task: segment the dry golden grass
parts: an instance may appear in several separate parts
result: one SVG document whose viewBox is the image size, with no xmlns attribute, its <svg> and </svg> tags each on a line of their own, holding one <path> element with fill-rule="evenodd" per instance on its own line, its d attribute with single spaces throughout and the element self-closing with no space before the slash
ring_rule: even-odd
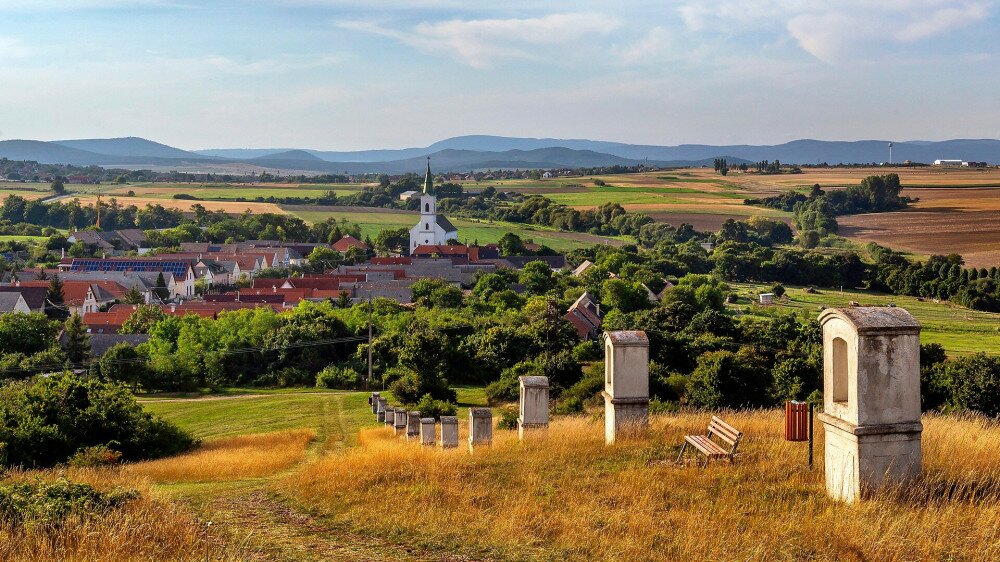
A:
<svg viewBox="0 0 1000 562">
<path fill-rule="evenodd" d="M 255 553 L 231 542 L 223 542 L 211 532 L 211 526 L 180 505 L 159 499 L 150 493 L 147 480 L 129 475 L 119 469 L 74 469 L 67 471 L 50 471 L 18 473 L 8 476 L 10 480 L 54 479 L 63 476 L 74 481 L 86 482 L 104 491 L 117 487 L 138 490 L 142 495 L 121 508 L 107 513 L 69 516 L 59 527 L 28 526 L 14 527 L 0 522 L 0 561 L 99 561 L 106 562 L 149 560 L 205 560 L 234 561 L 251 559 Z"/>
<path fill-rule="evenodd" d="M 127 197 L 117 196 L 118 203 L 123 206 L 134 205 L 141 208 L 148 204 L 155 205 L 159 204 L 168 209 L 177 209 L 183 212 L 191 212 L 193 204 L 199 204 L 209 211 L 221 211 L 233 214 L 240 214 L 247 211 L 257 214 L 267 213 L 280 214 L 288 214 L 276 204 L 251 201 L 244 202 L 230 201 L 181 200 L 155 197 Z M 94 205 L 96 201 L 96 195 L 80 195 L 74 194 L 73 198 L 79 199 L 83 205 Z M 103 196 L 104 203 L 115 196 L 115 194 Z"/>
<path fill-rule="evenodd" d="M 192 452 L 178 456 L 128 465 L 125 470 L 132 474 L 144 476 L 156 482 L 184 482 L 232 480 L 268 476 L 290 467 L 303 460 L 307 446 L 316 436 L 315 431 L 310 429 L 295 430 L 242 436 L 212 440 Z"/>
<path fill-rule="evenodd" d="M 498 432 L 493 447 L 470 455 L 465 448 L 444 452 L 403 443 L 383 429 L 361 431 L 360 446 L 312 464 L 280 483 L 284 492 L 346 526 L 363 532 L 404 537 L 503 558 L 622 560 L 1000 560 L 1000 427 L 984 420 L 947 417 L 925 417 L 923 482 L 900 490 L 888 490 L 860 505 L 837 504 L 826 498 L 822 477 L 822 430 L 818 430 L 815 471 L 806 469 L 806 444 L 783 442 L 782 412 L 728 413 L 722 417 L 748 434 L 736 466 L 680 467 L 671 464 L 684 434 L 705 431 L 708 414 L 692 413 L 654 417 L 648 437 L 605 447 L 602 422 L 579 418 L 554 420 L 546 436 L 519 446 L 514 432 Z"/>
</svg>

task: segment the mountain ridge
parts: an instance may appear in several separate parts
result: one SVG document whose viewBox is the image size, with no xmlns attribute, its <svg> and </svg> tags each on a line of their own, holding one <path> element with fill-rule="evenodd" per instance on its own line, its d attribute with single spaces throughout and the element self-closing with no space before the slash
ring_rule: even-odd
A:
<svg viewBox="0 0 1000 562">
<path fill-rule="evenodd" d="M 684 144 L 672 146 L 643 145 L 581 139 L 561 139 L 467 135 L 441 140 L 426 147 L 342 152 L 305 149 L 210 149 L 202 151 L 188 151 L 138 137 L 41 141 L 19 139 L 0 141 L 0 157 L 15 160 L 32 160 L 48 164 L 94 165 L 135 169 L 145 167 L 174 167 L 195 170 L 234 164 L 305 173 L 421 173 L 427 156 L 433 157 L 435 172 L 464 172 L 502 167 L 517 168 L 578 168 L 643 165 L 669 167 L 710 165 L 715 158 L 726 158 L 730 164 L 768 160 L 792 164 L 829 164 L 882 162 L 888 160 L 888 140 L 837 141 L 799 139 L 776 145 L 722 145 Z M 907 141 L 894 143 L 893 158 L 896 163 L 906 160 L 929 163 L 937 159 L 958 159 L 1000 164 L 1000 139 L 954 139 L 943 141 Z"/>
</svg>

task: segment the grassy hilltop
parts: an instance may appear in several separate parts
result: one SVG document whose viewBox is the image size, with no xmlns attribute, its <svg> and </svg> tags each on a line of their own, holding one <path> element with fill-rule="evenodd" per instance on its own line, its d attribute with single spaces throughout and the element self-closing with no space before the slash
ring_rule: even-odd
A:
<svg viewBox="0 0 1000 562">
<path fill-rule="evenodd" d="M 655 415 L 647 436 L 605 447 L 600 416 L 556 417 L 546 435 L 520 446 L 514 431 L 496 430 L 494 447 L 470 455 L 465 447 L 445 452 L 407 443 L 373 422 L 364 394 L 310 391 L 154 400 L 146 406 L 202 436 L 203 447 L 185 455 L 113 469 L 72 469 L 62 473 L 107 489 L 119 485 L 141 490 L 144 498 L 122 510 L 85 520 L 71 520 L 52 535 L 0 529 L 0 559 L 153 559 L 167 551 L 175 558 L 238 560 L 736 560 L 913 560 L 922 559 L 988 560 L 1000 557 L 1000 490 L 1000 426 L 977 418 L 925 416 L 924 482 L 855 506 L 836 504 L 825 497 L 822 466 L 823 434 L 817 423 L 817 469 L 806 468 L 806 444 L 784 442 L 781 411 L 727 412 L 722 417 L 747 434 L 737 465 L 717 464 L 706 469 L 672 464 L 684 434 L 703 432 L 710 414 L 697 412 Z M 463 389 L 458 399 L 466 406 L 483 403 L 481 390 Z M 16 474 L 29 480 L 39 473 Z M 468 437 L 463 421 L 460 439 Z"/>
</svg>

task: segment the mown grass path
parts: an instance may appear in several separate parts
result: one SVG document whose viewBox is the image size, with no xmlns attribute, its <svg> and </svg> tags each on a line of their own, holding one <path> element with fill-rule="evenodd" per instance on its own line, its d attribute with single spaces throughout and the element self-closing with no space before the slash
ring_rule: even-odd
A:
<svg viewBox="0 0 1000 562">
<path fill-rule="evenodd" d="M 417 547 L 388 539 L 354 533 L 302 508 L 276 490 L 274 483 L 308 465 L 347 449 L 355 443 L 359 428 L 375 424 L 368 408 L 365 393 L 304 392 L 143 400 L 149 410 L 173 420 L 205 440 L 236 435 L 297 428 L 315 429 L 316 438 L 307 449 L 303 460 L 290 468 L 266 477 L 227 481 L 195 482 L 161 482 L 154 485 L 155 490 L 172 500 L 185 504 L 211 525 L 219 539 L 254 552 L 253 560 L 309 561 L 318 560 L 404 560 L 464 561 L 472 559 L 423 545 Z M 464 403 L 479 402 L 478 391 L 463 391 Z M 377 496 L 373 490 L 372 501 L 384 501 Z"/>
</svg>

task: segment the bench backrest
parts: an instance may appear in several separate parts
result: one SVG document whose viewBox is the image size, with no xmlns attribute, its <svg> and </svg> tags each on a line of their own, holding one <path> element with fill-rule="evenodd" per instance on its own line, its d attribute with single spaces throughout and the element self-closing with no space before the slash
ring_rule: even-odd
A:
<svg viewBox="0 0 1000 562">
<path fill-rule="evenodd" d="M 708 437 L 716 436 L 730 445 L 734 452 L 742 437 L 743 433 L 737 430 L 733 427 L 717 417 L 713 416 L 708 427 Z"/>
</svg>

